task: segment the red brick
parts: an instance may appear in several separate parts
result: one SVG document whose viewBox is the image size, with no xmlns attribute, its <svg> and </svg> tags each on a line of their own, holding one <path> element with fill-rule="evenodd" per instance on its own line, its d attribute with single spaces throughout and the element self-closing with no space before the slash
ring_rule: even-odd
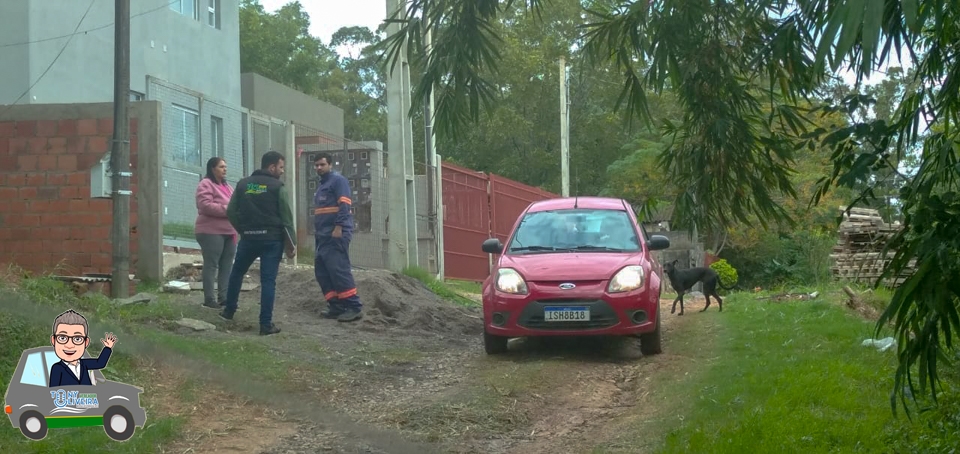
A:
<svg viewBox="0 0 960 454">
<path fill-rule="evenodd" d="M 53 213 L 65 214 L 70 212 L 68 211 L 69 204 L 69 200 L 63 199 L 58 198 L 58 199 L 49 201 L 48 210 Z"/>
<path fill-rule="evenodd" d="M 74 240 L 82 240 L 86 236 L 85 229 L 80 228 L 73 225 L 68 226 L 70 232 L 67 239 Z"/>
<path fill-rule="evenodd" d="M 7 180 L 7 184 L 15 187 L 24 186 L 26 183 L 26 176 L 23 174 L 9 174 Z"/>
<path fill-rule="evenodd" d="M 43 186 L 46 182 L 46 174 L 40 173 L 31 173 L 25 175 L 26 179 L 25 184 L 31 186 Z"/>
<path fill-rule="evenodd" d="M 88 236 L 91 238 L 99 238 L 106 239 L 110 238 L 112 228 L 111 224 L 106 226 L 99 226 L 94 228 L 88 229 Z"/>
<path fill-rule="evenodd" d="M 64 119 L 59 121 L 58 129 L 61 137 L 68 137 L 77 135 L 77 120 L 74 118 Z"/>
<path fill-rule="evenodd" d="M 82 240 L 81 248 L 81 252 L 91 254 L 96 254 L 101 252 L 101 241 L 92 239 L 88 236 Z"/>
<path fill-rule="evenodd" d="M 112 268 L 112 258 L 110 253 L 103 253 L 98 254 L 91 254 L 91 264 L 96 267 L 107 268 Z M 108 243 L 103 243 L 108 246 Z"/>
<path fill-rule="evenodd" d="M 75 172 L 78 168 L 78 164 L 77 155 L 64 154 L 57 156 L 57 170 L 64 172 Z"/>
<path fill-rule="evenodd" d="M 74 254 L 82 252 L 82 241 L 78 240 L 67 239 L 62 241 L 62 246 L 63 252 L 67 253 Z M 74 257 L 75 263 L 79 256 Z"/>
<path fill-rule="evenodd" d="M 50 173 L 46 175 L 46 184 L 52 186 L 59 186 L 66 185 L 68 181 L 67 174 L 63 173 Z"/>
<path fill-rule="evenodd" d="M 58 120 L 39 120 L 36 124 L 36 135 L 46 137 L 54 136 L 58 134 Z"/>
<path fill-rule="evenodd" d="M 2 137 L 0 137 L 0 156 L 9 156 L 13 155 L 10 145 L 10 139 Z"/>
<path fill-rule="evenodd" d="M 38 157 L 30 155 L 22 155 L 17 157 L 18 163 L 17 170 L 24 172 L 30 172 L 38 170 Z"/>
<path fill-rule="evenodd" d="M 92 137 L 88 137 L 87 140 L 86 152 L 91 153 L 97 154 L 99 158 L 104 153 L 106 153 L 109 149 L 108 144 L 108 140 L 106 137 L 98 136 L 94 136 Z"/>
<path fill-rule="evenodd" d="M 18 121 L 16 124 L 17 132 L 17 136 L 22 137 L 34 137 L 36 134 L 36 127 L 37 121 Z"/>
<path fill-rule="evenodd" d="M 64 199 L 70 199 L 81 198 L 82 194 L 81 188 L 78 186 L 65 186 L 60 188 L 60 197 Z"/>
<path fill-rule="evenodd" d="M 108 198 L 96 198 L 94 199 L 89 199 L 89 211 L 96 212 L 112 212 L 112 200 Z"/>
<path fill-rule="evenodd" d="M 37 237 L 38 239 L 42 239 L 42 251 L 50 253 L 56 253 L 58 254 L 62 252 L 61 243 L 63 242 L 53 239 L 49 239 L 49 234 L 46 230 L 48 229 L 39 229 Z"/>
<path fill-rule="evenodd" d="M 112 118 L 102 118 L 97 120 L 98 126 L 98 133 L 104 135 L 113 135 L 113 129 L 114 123 Z"/>
<path fill-rule="evenodd" d="M 38 169 L 44 171 L 48 171 L 57 169 L 57 156 L 49 155 L 39 155 Z"/>
<path fill-rule="evenodd" d="M 70 227 L 50 227 L 49 229 L 53 238 L 59 240 L 64 241 L 68 238 L 70 231 Z"/>
<path fill-rule="evenodd" d="M 78 225 L 83 226 L 89 227 L 93 227 L 98 226 L 103 224 L 102 218 L 99 214 L 93 213 L 84 213 L 78 216 Z"/>
<path fill-rule="evenodd" d="M 37 189 L 37 198 L 44 200 L 53 200 L 59 198 L 59 188 L 56 186 L 45 186 Z"/>
<path fill-rule="evenodd" d="M 17 198 L 13 200 L 7 201 L 6 206 L 6 212 L 18 214 L 22 213 L 27 212 L 28 202 Z M 19 195 L 16 196 L 19 197 Z"/>
<path fill-rule="evenodd" d="M 19 190 L 19 198 L 24 199 L 35 199 L 37 196 L 37 188 L 33 187 L 21 187 Z"/>
<path fill-rule="evenodd" d="M 9 147 L 8 151 L 10 154 L 15 155 L 31 153 L 30 144 L 31 146 L 30 138 L 18 137 L 7 139 L 8 147 Z"/>
<path fill-rule="evenodd" d="M 91 136 L 97 134 L 97 119 L 80 119 L 76 121 L 77 129 L 77 134 L 81 136 Z"/>
<path fill-rule="evenodd" d="M 0 173 L 0 187 L 2 187 L 6 185 L 6 181 L 7 175 L 2 173 Z"/>
<path fill-rule="evenodd" d="M 30 152 L 36 154 L 48 154 L 48 139 L 44 137 L 34 137 L 29 139 L 28 146 Z"/>
<path fill-rule="evenodd" d="M 16 169 L 18 165 L 18 158 L 14 156 L 6 156 L 0 155 L 0 169 Z"/>
<path fill-rule="evenodd" d="M 0 228 L 0 244 L 4 243 L 12 239 L 13 237 L 13 229 L 11 228 Z"/>
<path fill-rule="evenodd" d="M 66 138 L 66 149 L 67 153 L 74 154 L 80 154 L 85 152 L 86 140 L 82 137 L 71 136 Z"/>
<path fill-rule="evenodd" d="M 88 211 L 89 207 L 89 201 L 86 199 L 72 199 L 74 200 L 69 200 L 69 204 L 68 209 L 72 212 L 83 212 Z"/>
<path fill-rule="evenodd" d="M 67 174 L 67 184 L 72 185 L 80 186 L 88 184 L 89 173 L 83 172 L 78 171 Z"/>
<path fill-rule="evenodd" d="M 58 155 L 67 153 L 67 139 L 63 137 L 52 137 L 48 139 L 46 148 L 48 154 L 54 154 Z"/>
<path fill-rule="evenodd" d="M 18 189 L 15 187 L 0 187 L 0 200 L 10 200 L 18 197 Z"/>
<path fill-rule="evenodd" d="M 19 225 L 25 227 L 32 227 L 30 228 L 36 227 L 40 225 L 40 215 L 36 214 L 24 214 L 19 217 Z"/>
<path fill-rule="evenodd" d="M 4 121 L 0 123 L 0 138 L 7 137 L 15 137 L 17 129 L 16 127 L 16 123 L 12 121 Z"/>
</svg>

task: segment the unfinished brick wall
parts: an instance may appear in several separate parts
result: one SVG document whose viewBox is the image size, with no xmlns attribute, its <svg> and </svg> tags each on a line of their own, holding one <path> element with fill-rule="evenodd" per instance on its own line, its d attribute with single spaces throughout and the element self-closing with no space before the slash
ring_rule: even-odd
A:
<svg viewBox="0 0 960 454">
<path fill-rule="evenodd" d="M 88 273 L 112 273 L 111 227 L 112 223 L 112 201 L 107 198 L 91 198 L 90 188 L 91 170 L 109 151 L 113 127 L 113 117 L 48 120 L 0 121 L 0 252 L 0 264 L 15 264 L 26 270 L 38 273 L 52 272 L 61 275 L 80 275 Z M 131 272 L 136 269 L 138 252 L 137 223 L 137 197 L 130 197 L 131 227 Z M 130 157 L 132 169 L 137 167 L 138 138 L 136 118 L 130 118 Z M 135 171 L 130 188 L 137 194 L 138 177 Z"/>
</svg>

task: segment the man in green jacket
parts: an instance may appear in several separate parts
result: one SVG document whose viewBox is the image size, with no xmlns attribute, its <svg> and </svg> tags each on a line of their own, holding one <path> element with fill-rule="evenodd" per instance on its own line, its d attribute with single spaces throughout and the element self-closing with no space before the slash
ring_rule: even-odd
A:
<svg viewBox="0 0 960 454">
<path fill-rule="evenodd" d="M 293 215 L 290 208 L 289 197 L 283 182 L 279 179 L 284 173 L 285 160 L 282 154 L 269 150 L 261 159 L 261 169 L 255 171 L 249 176 L 239 181 L 227 208 L 227 216 L 239 235 L 237 250 L 229 281 L 225 307 L 219 316 L 231 321 L 237 309 L 240 290 L 244 276 L 254 261 L 260 259 L 261 308 L 260 313 L 260 335 L 278 334 L 281 330 L 272 323 L 272 318 L 277 276 L 284 251 L 290 259 L 294 256 L 296 245 Z"/>
</svg>

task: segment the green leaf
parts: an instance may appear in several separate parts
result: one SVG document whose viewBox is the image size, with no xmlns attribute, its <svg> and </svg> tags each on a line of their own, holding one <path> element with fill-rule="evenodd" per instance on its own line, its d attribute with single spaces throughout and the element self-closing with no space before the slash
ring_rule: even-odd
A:
<svg viewBox="0 0 960 454">
<path fill-rule="evenodd" d="M 865 10 L 866 0 L 849 0 L 843 5 L 844 15 L 844 20 L 836 50 L 832 67 L 835 72 L 838 69 L 845 56 L 850 53 L 861 31 Z"/>
<path fill-rule="evenodd" d="M 866 0 L 862 30 L 861 52 L 861 72 L 868 77 L 875 61 L 876 48 L 879 38 L 885 7 L 885 0 Z"/>
<path fill-rule="evenodd" d="M 921 31 L 920 22 L 918 16 L 919 0 L 902 0 L 902 8 L 904 15 L 905 22 L 910 31 L 917 33 Z"/>
</svg>

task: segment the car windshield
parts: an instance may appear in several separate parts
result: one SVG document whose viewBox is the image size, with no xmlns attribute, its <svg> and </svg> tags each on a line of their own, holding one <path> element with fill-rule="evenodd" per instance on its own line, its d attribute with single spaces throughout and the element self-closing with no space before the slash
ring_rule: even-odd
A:
<svg viewBox="0 0 960 454">
<path fill-rule="evenodd" d="M 635 252 L 641 249 L 638 241 L 636 228 L 626 212 L 607 209 L 566 209 L 550 211 L 531 212 L 524 215 L 507 249 L 509 253 L 519 254 L 558 251 L 615 252 Z"/>
</svg>

